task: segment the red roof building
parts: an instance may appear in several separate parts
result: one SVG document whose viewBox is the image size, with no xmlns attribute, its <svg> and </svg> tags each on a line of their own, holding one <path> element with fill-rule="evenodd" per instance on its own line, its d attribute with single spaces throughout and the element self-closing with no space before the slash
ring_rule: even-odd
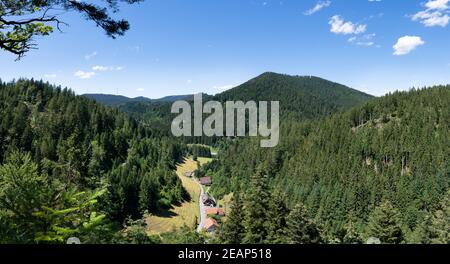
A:
<svg viewBox="0 0 450 264">
<path fill-rule="evenodd" d="M 212 232 L 216 229 L 215 228 L 219 227 L 219 225 L 215 219 L 211 218 L 207 218 L 205 221 L 204 227 L 203 228 L 208 232 Z"/>
<path fill-rule="evenodd" d="M 206 208 L 206 215 L 213 215 L 224 216 L 225 214 L 223 210 L 224 209 L 218 208 Z"/>
</svg>

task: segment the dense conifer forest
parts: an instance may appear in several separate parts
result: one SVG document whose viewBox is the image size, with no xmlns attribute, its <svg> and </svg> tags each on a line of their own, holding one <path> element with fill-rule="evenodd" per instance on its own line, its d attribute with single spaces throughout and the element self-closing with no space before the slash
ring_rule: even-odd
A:
<svg viewBox="0 0 450 264">
<path fill-rule="evenodd" d="M 0 110 L 1 114 L 0 135 L 0 243 L 62 242 L 70 236 L 77 236 L 85 242 L 111 242 L 116 231 L 129 222 L 140 218 L 145 214 L 188 199 L 179 179 L 173 171 L 175 164 L 188 149 L 174 138 L 162 137 L 151 128 L 120 112 L 116 109 L 106 107 L 86 98 L 78 96 L 68 89 L 52 86 L 41 81 L 27 80 L 19 80 L 9 83 L 0 82 Z"/>
<path fill-rule="evenodd" d="M 219 158 L 206 166 L 205 173 L 214 177 L 213 193 L 219 196 L 234 192 L 236 201 L 236 193 L 244 193 L 244 203 L 239 207 L 248 208 L 246 216 L 231 216 L 230 223 L 234 223 L 233 217 L 239 219 L 247 217 L 255 219 L 253 208 L 266 208 L 275 198 L 270 199 L 270 192 L 283 194 L 283 206 L 276 205 L 272 210 L 261 210 L 268 213 L 259 215 L 257 219 L 263 219 L 259 225 L 265 235 L 257 239 L 246 240 L 245 236 L 256 222 L 245 224 L 243 228 L 232 227 L 227 230 L 245 230 L 242 242 L 271 242 L 271 224 L 266 225 L 276 217 L 271 212 L 284 207 L 295 208 L 290 212 L 305 215 L 302 220 L 306 218 L 320 229 L 321 239 L 330 242 L 364 242 L 370 237 L 377 237 L 384 243 L 440 243 L 449 243 L 449 226 L 450 144 L 450 86 L 440 86 L 406 92 L 398 92 L 372 100 L 363 105 L 329 117 L 300 122 L 290 119 L 283 120 L 279 146 L 272 149 L 260 149 L 258 139 L 244 139 L 228 144 L 219 154 Z M 259 184 L 253 178 L 262 172 L 265 176 L 265 186 L 256 188 Z M 277 222 L 289 231 L 289 222 L 281 219 Z M 266 189 L 266 194 L 253 195 L 251 190 Z M 306 233 L 317 234 L 314 227 Z M 303 242 L 321 241 L 308 239 Z"/>
<path fill-rule="evenodd" d="M 22 79 L 8 83 L 0 82 L 0 243 L 62 243 L 69 237 L 78 237 L 85 243 L 362 243 L 375 239 L 383 243 L 450 243 L 450 237 L 450 86 L 441 86 L 394 93 L 377 98 L 329 81 L 309 76 L 303 77 L 266 73 L 231 90 L 205 98 L 223 102 L 230 100 L 279 100 L 281 104 L 280 144 L 270 149 L 259 148 L 259 138 L 176 138 L 170 135 L 170 101 L 138 101 L 115 104 L 111 107 L 82 96 L 76 96 L 71 90 L 39 81 Z M 218 149 L 218 156 L 199 170 L 199 175 L 212 177 L 213 184 L 210 191 L 217 199 L 232 194 L 231 208 L 218 235 L 212 239 L 195 232 L 196 227 L 189 226 L 158 236 L 149 235 L 144 217 L 191 199 L 174 172 L 176 164 L 185 156 L 212 157 L 210 147 L 190 143 L 203 143 Z"/>
</svg>

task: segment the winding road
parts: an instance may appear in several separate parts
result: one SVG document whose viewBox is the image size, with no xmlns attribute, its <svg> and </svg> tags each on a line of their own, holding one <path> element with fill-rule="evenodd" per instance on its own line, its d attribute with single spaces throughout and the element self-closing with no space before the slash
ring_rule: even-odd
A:
<svg viewBox="0 0 450 264">
<path fill-rule="evenodd" d="M 205 206 L 202 201 L 202 197 L 204 193 L 204 189 L 202 185 L 197 181 L 198 186 L 199 185 L 201 192 L 200 191 L 199 201 L 200 219 L 200 220 L 199 224 L 197 228 L 197 232 L 201 232 L 203 228 L 205 221 L 206 217 Z"/>
</svg>

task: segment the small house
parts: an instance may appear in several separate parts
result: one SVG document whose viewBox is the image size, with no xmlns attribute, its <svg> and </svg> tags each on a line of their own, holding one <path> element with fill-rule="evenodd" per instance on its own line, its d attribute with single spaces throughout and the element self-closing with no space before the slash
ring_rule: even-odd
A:
<svg viewBox="0 0 450 264">
<path fill-rule="evenodd" d="M 199 179 L 200 184 L 206 186 L 210 186 L 212 183 L 211 177 L 203 177 Z"/>
<path fill-rule="evenodd" d="M 215 231 L 218 227 L 220 227 L 216 220 L 212 218 L 207 218 L 203 227 L 204 230 L 211 233 Z"/>
<path fill-rule="evenodd" d="M 210 215 L 225 216 L 225 213 L 223 209 L 221 208 L 208 208 L 204 211 L 206 211 L 206 215 Z"/>
</svg>

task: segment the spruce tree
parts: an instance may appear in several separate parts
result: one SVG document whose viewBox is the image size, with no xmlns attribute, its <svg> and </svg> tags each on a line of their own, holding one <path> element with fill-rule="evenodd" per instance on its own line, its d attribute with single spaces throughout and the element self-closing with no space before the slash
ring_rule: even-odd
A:
<svg viewBox="0 0 450 264">
<path fill-rule="evenodd" d="M 248 192 L 245 198 L 245 202 L 244 206 L 245 214 L 244 220 L 245 234 L 243 239 L 243 243 L 255 244 L 260 243 L 264 243 L 267 237 L 267 211 L 269 207 L 269 200 L 270 196 L 268 184 L 268 178 L 263 169 L 260 166 L 252 177 Z"/>
<path fill-rule="evenodd" d="M 287 238 L 287 217 L 289 213 L 289 209 L 287 208 L 285 195 L 279 192 L 275 192 L 277 193 L 273 194 L 269 204 L 267 228 L 268 230 L 268 235 L 266 243 L 279 244 L 283 244 L 289 242 Z"/>
<path fill-rule="evenodd" d="M 382 243 L 394 244 L 398 244 L 402 242 L 404 238 L 403 232 L 400 226 L 400 217 L 399 213 L 389 200 L 386 200 L 379 205 L 379 206 L 375 208 L 370 217 L 368 225 L 368 236 L 375 237 L 379 238 Z"/>
<path fill-rule="evenodd" d="M 221 237 L 221 242 L 228 244 L 238 244 L 242 243 L 243 238 L 245 230 L 243 224 L 244 218 L 244 214 L 242 196 L 240 193 L 234 193 L 231 204 L 231 211 L 227 217 L 227 219 L 224 224 Z"/>
<path fill-rule="evenodd" d="M 160 187 L 156 179 L 152 174 L 148 173 L 144 175 L 140 185 L 139 198 L 139 208 L 141 212 L 143 212 L 147 210 L 149 211 L 153 211 L 157 209 L 158 203 L 160 198 L 159 195 L 159 189 Z"/>
<path fill-rule="evenodd" d="M 408 243 L 421 244 L 428 244 L 432 243 L 432 239 L 437 237 L 433 229 L 432 223 L 432 218 L 430 214 L 426 214 L 424 218 L 417 226 L 408 241 Z"/>
<path fill-rule="evenodd" d="M 361 244 L 364 242 L 363 241 L 360 234 L 357 229 L 354 219 L 354 215 L 355 214 L 351 213 L 348 221 L 344 227 L 345 231 L 345 234 L 342 242 L 346 244 Z"/>
<path fill-rule="evenodd" d="M 309 216 L 307 210 L 303 204 L 298 203 L 293 209 L 290 213 L 287 220 L 288 228 L 289 242 L 293 244 L 312 244 L 321 243 L 321 238 L 320 233 L 316 225 Z"/>
<path fill-rule="evenodd" d="M 431 219 L 431 229 L 434 235 L 431 240 L 431 243 L 446 244 L 450 244 L 450 190 L 443 198 L 442 203 L 441 201 L 440 207 L 433 215 Z"/>
</svg>

